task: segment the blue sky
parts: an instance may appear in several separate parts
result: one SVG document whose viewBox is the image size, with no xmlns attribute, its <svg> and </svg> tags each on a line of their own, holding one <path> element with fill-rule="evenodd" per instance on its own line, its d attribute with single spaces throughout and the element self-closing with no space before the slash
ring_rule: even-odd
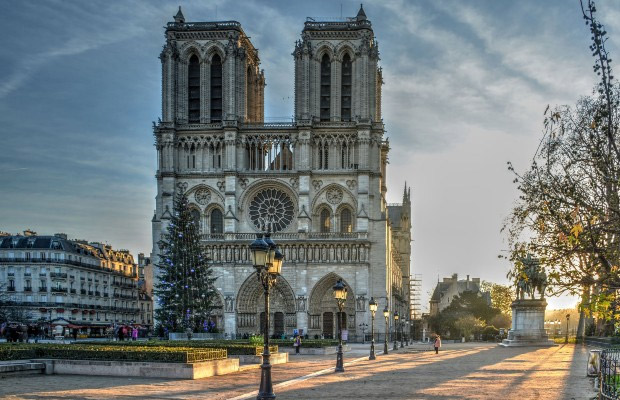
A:
<svg viewBox="0 0 620 400">
<path fill-rule="evenodd" d="M 424 296 L 438 278 L 458 272 L 502 283 L 509 266 L 496 257 L 506 246 L 499 230 L 517 193 L 505 165 L 509 159 L 521 170 L 527 166 L 540 137 L 545 105 L 574 104 L 579 97 L 591 93 L 595 80 L 588 48 L 589 33 L 581 18 L 578 1 L 430 1 L 367 1 L 364 6 L 379 42 L 384 76 L 383 115 L 391 145 L 388 201 L 399 202 L 405 180 L 412 186 L 414 237 L 413 273 L 422 273 Z M 0 229 L 14 233 L 30 228 L 40 233 L 66 232 L 71 237 L 109 243 L 132 251 L 150 253 L 155 190 L 155 158 L 151 122 L 159 117 L 161 70 L 158 56 L 164 42 L 163 27 L 176 13 L 179 1 L 119 1 L 1 0 L 0 34 Z M 351 1 L 199 1 L 180 1 L 187 21 L 238 20 L 258 49 L 267 78 L 265 117 L 276 120 L 291 118 L 293 90 L 293 60 L 291 54 L 306 17 L 339 17 L 355 15 L 360 3 Z M 620 42 L 620 2 L 599 2 L 599 16 L 610 34 L 609 48 L 614 59 Z M 571 300 L 551 302 L 560 307 Z"/>
</svg>

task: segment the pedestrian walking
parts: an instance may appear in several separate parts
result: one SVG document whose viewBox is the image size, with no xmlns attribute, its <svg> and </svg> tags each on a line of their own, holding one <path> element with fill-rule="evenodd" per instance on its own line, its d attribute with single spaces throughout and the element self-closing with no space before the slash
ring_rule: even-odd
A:
<svg viewBox="0 0 620 400">
<path fill-rule="evenodd" d="M 436 353 L 437 355 L 439 350 L 439 349 L 441 346 L 441 339 L 439 335 L 437 335 L 434 342 L 434 349 Z"/>
<path fill-rule="evenodd" d="M 299 335 L 298 334 L 295 338 L 294 342 L 295 352 L 296 354 L 300 354 L 301 342 L 301 336 Z"/>
<path fill-rule="evenodd" d="M 132 334 L 132 340 L 135 341 L 137 340 L 138 336 L 138 329 L 135 327 L 133 327 Z"/>
</svg>

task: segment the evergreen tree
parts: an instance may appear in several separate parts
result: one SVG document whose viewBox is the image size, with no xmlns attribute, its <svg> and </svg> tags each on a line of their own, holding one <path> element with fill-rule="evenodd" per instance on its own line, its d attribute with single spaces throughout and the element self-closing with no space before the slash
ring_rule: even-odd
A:
<svg viewBox="0 0 620 400">
<path fill-rule="evenodd" d="M 181 332 L 190 329 L 195 332 L 203 332 L 211 329 L 210 318 L 216 294 L 215 290 L 213 272 L 208 263 L 208 259 L 205 248 L 200 241 L 199 222 L 193 219 L 187 197 L 182 191 L 175 199 L 174 208 L 170 222 L 159 244 L 160 251 L 158 267 L 160 271 L 159 281 L 155 287 L 155 293 L 159 307 L 156 311 L 156 317 L 161 327 L 168 331 Z"/>
</svg>

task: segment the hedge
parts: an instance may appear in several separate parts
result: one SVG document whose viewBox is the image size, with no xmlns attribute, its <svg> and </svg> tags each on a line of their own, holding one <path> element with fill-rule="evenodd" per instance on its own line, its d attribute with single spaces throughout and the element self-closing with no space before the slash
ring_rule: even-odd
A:
<svg viewBox="0 0 620 400">
<path fill-rule="evenodd" d="M 202 349 L 206 348 L 225 349 L 228 355 L 261 355 L 263 351 L 263 346 L 257 346 L 246 343 L 235 342 L 231 341 L 198 340 L 186 341 L 171 341 L 149 340 L 150 341 L 126 342 L 117 341 L 115 342 L 85 342 L 85 344 L 96 346 L 124 346 L 131 347 L 138 346 L 153 347 L 182 348 Z M 278 345 L 270 345 L 270 352 L 274 353 L 278 352 Z"/>
<path fill-rule="evenodd" d="M 201 349 L 182 347 L 118 346 L 72 344 L 66 345 L 50 344 L 13 344 L 0 346 L 0 360 L 8 360 L 38 358 L 119 361 L 164 362 L 170 362 L 189 363 L 221 359 L 227 358 L 227 353 L 225 349 L 205 348 Z"/>
</svg>

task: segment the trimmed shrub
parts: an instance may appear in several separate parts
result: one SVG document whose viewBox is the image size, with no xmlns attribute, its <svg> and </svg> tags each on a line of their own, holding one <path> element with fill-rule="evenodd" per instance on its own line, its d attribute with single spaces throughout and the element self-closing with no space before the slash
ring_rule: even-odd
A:
<svg viewBox="0 0 620 400">
<path fill-rule="evenodd" d="M 159 362 L 170 362 L 189 363 L 214 360 L 227 358 L 227 353 L 225 349 L 204 348 L 200 349 L 183 347 L 120 346 L 70 344 L 66 345 L 54 344 L 13 344 L 0 346 L 0 359 L 4 360 L 13 359 L 45 358 L 60 359 L 93 360 L 116 361 Z"/>
</svg>

